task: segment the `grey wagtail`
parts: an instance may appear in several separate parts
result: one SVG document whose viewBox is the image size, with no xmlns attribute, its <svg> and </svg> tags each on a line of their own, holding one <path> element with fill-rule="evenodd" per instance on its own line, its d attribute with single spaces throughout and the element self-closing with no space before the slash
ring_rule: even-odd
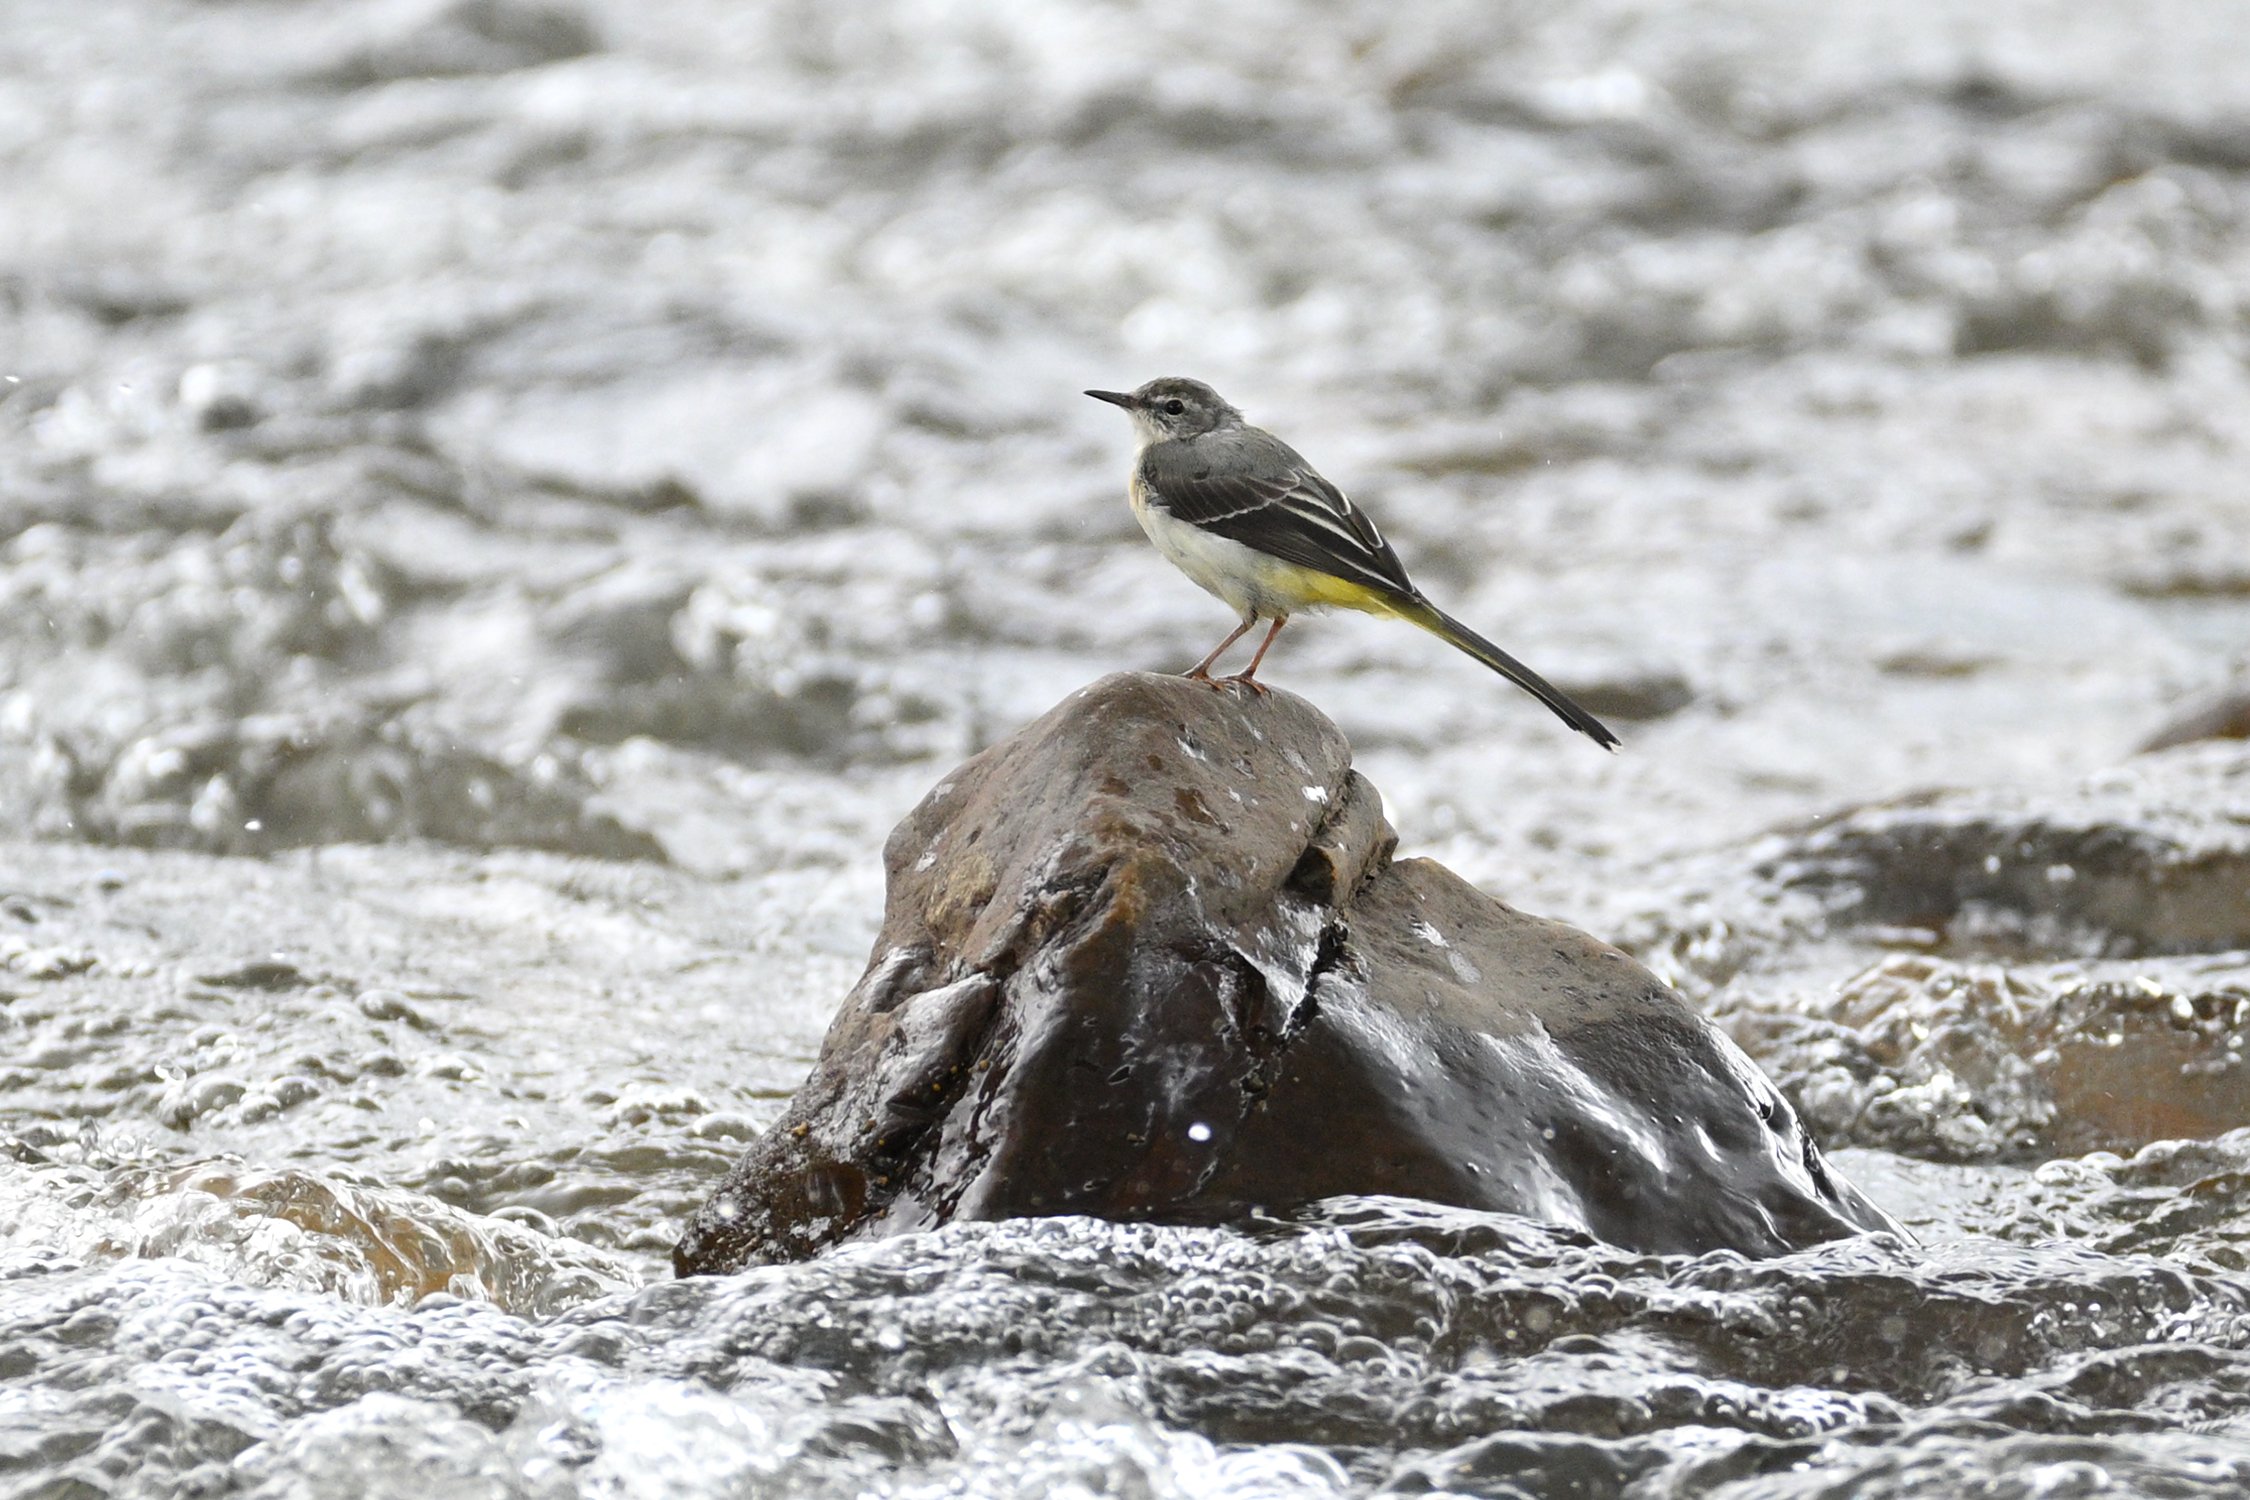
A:
<svg viewBox="0 0 2250 1500">
<path fill-rule="evenodd" d="M 1128 494 L 1136 519 L 1160 552 L 1198 585 L 1234 608 L 1243 622 L 1186 675 L 1209 683 L 1213 663 L 1262 618 L 1272 623 L 1248 665 L 1233 681 L 1263 691 L 1253 675 L 1290 615 L 1301 610 L 1338 607 L 1409 620 L 1531 692 L 1570 726 L 1610 750 L 1619 740 L 1606 726 L 1539 675 L 1431 603 L 1410 580 L 1397 554 L 1367 515 L 1280 438 L 1246 423 L 1240 412 L 1207 385 L 1191 379 L 1166 376 L 1126 393 L 1090 389 L 1085 394 L 1125 409 L 1142 439 Z"/>
</svg>

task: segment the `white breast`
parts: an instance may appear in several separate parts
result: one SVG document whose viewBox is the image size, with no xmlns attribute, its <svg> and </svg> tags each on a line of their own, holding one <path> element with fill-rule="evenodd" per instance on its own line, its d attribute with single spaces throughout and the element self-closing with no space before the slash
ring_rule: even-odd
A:
<svg viewBox="0 0 2250 1500">
<path fill-rule="evenodd" d="M 1181 521 L 1146 500 L 1143 486 L 1136 480 L 1132 487 L 1132 508 L 1143 529 L 1159 552 L 1202 588 L 1223 600 L 1247 621 L 1289 612 L 1290 606 L 1280 586 L 1280 571 L 1297 571 L 1242 544 Z"/>
</svg>

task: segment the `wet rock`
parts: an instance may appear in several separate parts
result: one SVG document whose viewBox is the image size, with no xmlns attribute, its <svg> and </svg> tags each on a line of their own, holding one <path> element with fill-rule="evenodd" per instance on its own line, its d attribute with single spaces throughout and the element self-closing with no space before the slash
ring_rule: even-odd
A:
<svg viewBox="0 0 2250 1500">
<path fill-rule="evenodd" d="M 1789 1106 L 1732 1045 L 1627 956 L 1567 927 L 1510 910 L 1428 860 L 1391 861 L 1394 837 L 1338 729 L 1293 695 L 1222 693 L 1177 678 L 1122 674 L 1105 679 L 956 770 L 893 832 L 887 852 L 890 898 L 871 964 L 832 1025 L 813 1075 L 695 1219 L 674 1255 L 682 1274 L 808 1257 L 831 1245 L 959 1220 L 1074 1213 L 1121 1219 L 1223 1215 L 1376 1192 L 1532 1215 L 1639 1250 L 1776 1252 L 1891 1223 L 1829 1169 Z"/>
<path fill-rule="evenodd" d="M 1572 678 L 1571 695 L 1595 714 L 1631 720 L 1647 721 L 1665 718 L 1686 707 L 1696 696 L 1693 686 L 1679 669 L 1655 663 L 1626 668 L 1608 676 Z"/>
<path fill-rule="evenodd" d="M 1789 1009 L 1722 1001 L 1714 1018 L 1767 1069 L 1823 1139 L 1945 1161 L 2030 1160 L 2097 1150 L 2132 1150 L 2156 1141 L 2214 1136 L 2250 1116 L 2250 1073 L 2244 1067 L 2245 1020 L 2250 1020 L 2250 969 L 2238 957 L 2006 966 L 1901 953 Z"/>
<path fill-rule="evenodd" d="M 833 592 L 795 579 L 785 585 L 762 579 L 748 592 L 674 577 L 627 575 L 581 590 L 547 612 L 540 632 L 580 664 L 579 680 L 557 701 L 550 728 L 583 743 L 608 746 L 643 737 L 752 762 L 780 757 L 879 762 L 929 754 L 948 706 L 936 696 L 859 654 L 867 642 L 838 643 Z"/>
<path fill-rule="evenodd" d="M 2157 751 L 2213 739 L 2250 740 L 2250 686 L 2242 686 L 2192 704 L 2154 733 L 2140 748 L 2144 751 Z"/>
<path fill-rule="evenodd" d="M 2143 755 L 2066 788 L 1937 792 L 1854 810 L 1816 828 L 1771 836 L 1746 849 L 1687 860 L 1661 920 L 1617 923 L 1630 950 L 1689 992 L 1774 1079 L 1822 1139 L 1947 1161 L 2027 1161 L 2058 1153 L 2135 1149 L 2166 1138 L 2210 1136 L 2238 1125 L 2250 1107 L 2243 1066 L 2250 983 L 2250 745 L 2221 739 Z"/>
<path fill-rule="evenodd" d="M 339 89 L 359 89 L 404 79 L 498 74 L 584 56 L 599 49 L 600 38 L 591 21 L 574 7 L 524 0 L 411 0 L 376 9 L 365 35 L 351 39 L 336 57 L 308 71 L 307 83 Z"/>
<path fill-rule="evenodd" d="M 410 1305 L 439 1293 L 535 1315 L 640 1284 L 634 1269 L 602 1251 L 502 1220 L 468 1214 L 410 1193 L 351 1183 L 299 1169 L 258 1170 L 230 1160 L 210 1160 L 173 1168 L 130 1170 L 101 1185 L 91 1202 L 75 1203 L 70 1227 L 80 1251 L 91 1259 L 180 1257 L 257 1284 L 319 1290 L 360 1305 Z M 84 1175 L 49 1170 L 12 1181 L 9 1190 L 34 1206 L 87 1193 Z"/>
<path fill-rule="evenodd" d="M 664 859 L 657 841 L 588 806 L 592 785 L 557 756 L 523 768 L 397 721 L 337 715 L 325 719 L 270 716 L 152 733 L 103 758 L 77 755 L 58 742 L 45 762 L 51 783 L 46 817 L 56 831 L 97 843 L 242 854 L 334 843 L 373 843 L 414 837 L 475 848 L 531 848 L 617 859 Z"/>
<path fill-rule="evenodd" d="M 1950 951 L 2048 956 L 2192 953 L 2250 947 L 2250 745 L 2215 742 L 2139 757 L 2059 794 L 1999 791 L 1946 792 L 1865 808 L 1809 833 L 1785 838 L 1761 859 L 1757 873 L 1777 899 L 1810 898 L 1828 927 L 1882 927 L 1917 932 Z"/>
</svg>

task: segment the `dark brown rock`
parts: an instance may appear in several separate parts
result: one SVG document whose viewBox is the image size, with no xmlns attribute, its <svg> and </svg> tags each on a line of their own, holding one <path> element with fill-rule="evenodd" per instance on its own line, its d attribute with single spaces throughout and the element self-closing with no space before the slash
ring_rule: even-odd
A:
<svg viewBox="0 0 2250 1500">
<path fill-rule="evenodd" d="M 1346 1194 L 1394 1194 L 1562 1221 L 1636 1250 L 1776 1252 L 1892 1223 L 1829 1170 L 1789 1106 L 1739 1051 L 1643 968 L 1585 933 L 1508 909 L 1427 860 L 1391 861 L 1392 833 L 1336 726 L 1295 696 L 1219 692 L 1178 678 L 1123 674 L 1101 681 L 956 770 L 891 835 L 886 919 L 869 968 L 834 1022 L 811 1078 L 698 1214 L 674 1254 L 682 1275 L 811 1256 L 832 1244 L 966 1219 L 1077 1212 L 1116 1218 L 1204 1218 Z"/>
</svg>

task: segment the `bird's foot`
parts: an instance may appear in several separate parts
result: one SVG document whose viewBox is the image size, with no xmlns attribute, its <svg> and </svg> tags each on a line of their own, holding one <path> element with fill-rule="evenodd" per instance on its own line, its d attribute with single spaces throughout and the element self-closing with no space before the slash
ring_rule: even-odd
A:
<svg viewBox="0 0 2250 1500">
<path fill-rule="evenodd" d="M 1223 685 L 1234 685 L 1248 688 L 1254 696 L 1262 697 L 1270 694 L 1270 689 L 1246 672 L 1223 679 Z M 1222 683 L 1214 683 L 1215 687 Z"/>
<path fill-rule="evenodd" d="M 1223 691 L 1226 683 L 1212 677 L 1206 669 L 1199 667 L 1181 674 L 1185 680 L 1199 683 L 1215 691 Z"/>
</svg>

